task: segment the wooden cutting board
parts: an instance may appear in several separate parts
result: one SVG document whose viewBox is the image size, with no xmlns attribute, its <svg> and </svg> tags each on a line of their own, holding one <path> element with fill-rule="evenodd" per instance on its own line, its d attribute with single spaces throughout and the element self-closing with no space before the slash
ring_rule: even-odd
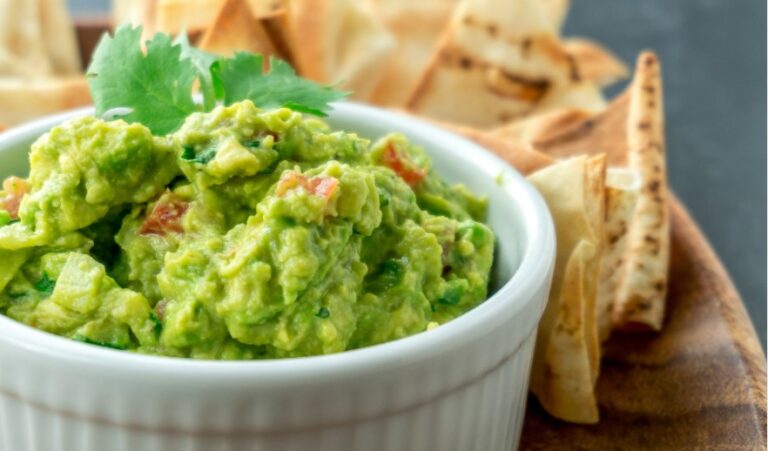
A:
<svg viewBox="0 0 768 451">
<path fill-rule="evenodd" d="M 588 426 L 568 424 L 549 417 L 534 398 L 530 397 L 520 448 L 524 450 L 689 450 L 694 449 L 741 450 L 766 450 L 766 360 L 743 303 L 723 267 L 691 217 L 678 201 L 674 200 L 672 207 L 672 243 L 668 308 L 663 332 L 656 334 L 627 334 L 613 336 L 608 342 L 597 386 L 601 420 L 599 424 Z"/>
</svg>

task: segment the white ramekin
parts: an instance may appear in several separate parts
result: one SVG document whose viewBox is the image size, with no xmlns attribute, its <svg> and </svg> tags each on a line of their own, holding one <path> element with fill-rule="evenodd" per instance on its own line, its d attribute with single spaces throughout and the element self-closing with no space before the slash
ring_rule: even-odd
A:
<svg viewBox="0 0 768 451">
<path fill-rule="evenodd" d="M 137 355 L 78 343 L 50 335 L 0 316 L 0 451 L 35 451 L 310 450 L 452 450 L 509 451 L 517 445 L 523 420 L 535 331 L 548 295 L 555 250 L 553 226 L 545 203 L 524 178 L 502 161 L 471 142 L 413 118 L 375 108 L 349 103 L 338 104 L 330 119 L 331 125 L 373 138 L 398 130 L 428 149 L 437 170 L 452 182 L 462 182 L 475 192 L 490 196 L 489 222 L 498 236 L 495 293 L 483 304 L 454 321 L 429 332 L 374 347 L 327 356 L 269 361 L 237 362 L 197 361 Z M 26 172 L 28 146 L 34 139 L 64 119 L 90 112 L 82 110 L 43 119 L 0 135 L 0 176 Z"/>
</svg>

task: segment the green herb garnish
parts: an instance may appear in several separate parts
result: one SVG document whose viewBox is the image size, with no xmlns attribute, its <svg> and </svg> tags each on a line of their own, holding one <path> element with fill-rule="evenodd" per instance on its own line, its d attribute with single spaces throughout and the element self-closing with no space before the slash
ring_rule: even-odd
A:
<svg viewBox="0 0 768 451">
<path fill-rule="evenodd" d="M 49 278 L 48 274 L 44 272 L 41 278 L 33 285 L 36 290 L 42 293 L 48 294 L 52 293 L 56 285 L 56 281 Z"/>
<path fill-rule="evenodd" d="M 330 315 L 330 311 L 325 307 L 321 307 L 315 315 L 316 316 L 324 319 L 329 317 Z"/>
<path fill-rule="evenodd" d="M 153 324 L 153 328 L 155 332 L 158 337 L 160 335 L 163 329 L 163 327 L 162 323 L 157 315 L 153 310 L 149 315 L 149 319 Z"/>
<path fill-rule="evenodd" d="M 176 130 L 192 112 L 209 111 L 222 102 L 227 105 L 248 99 L 261 108 L 287 107 L 300 112 L 324 117 L 330 108 L 329 103 L 343 99 L 347 94 L 299 77 L 288 63 L 275 58 L 269 58 L 269 70 L 264 72 L 264 56 L 240 52 L 231 58 L 220 57 L 192 48 L 184 34 L 174 42 L 169 35 L 159 33 L 146 43 L 146 52 L 142 52 L 141 41 L 142 28 L 123 25 L 112 36 L 104 35 L 95 51 L 87 75 L 97 116 L 112 110 L 120 114 L 121 119 L 146 125 L 154 134 L 164 135 Z M 195 102 L 193 88 L 196 80 L 199 84 L 203 103 Z"/>
</svg>

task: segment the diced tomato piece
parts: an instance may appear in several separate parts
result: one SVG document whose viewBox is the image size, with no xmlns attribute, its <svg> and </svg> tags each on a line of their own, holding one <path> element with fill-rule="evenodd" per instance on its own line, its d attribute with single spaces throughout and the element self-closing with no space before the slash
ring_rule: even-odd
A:
<svg viewBox="0 0 768 451">
<path fill-rule="evenodd" d="M 294 172 L 289 172 L 281 177 L 277 187 L 277 195 L 282 196 L 291 190 L 300 187 L 310 194 L 321 197 L 328 201 L 338 189 L 339 182 L 337 178 L 325 176 L 318 176 L 310 177 Z"/>
<path fill-rule="evenodd" d="M 425 178 L 426 174 L 424 170 L 414 166 L 395 150 L 391 143 L 387 145 L 387 146 L 382 155 L 382 163 L 391 169 L 411 187 L 415 187 Z"/>
<path fill-rule="evenodd" d="M 18 213 L 20 204 L 25 194 L 29 193 L 30 187 L 27 181 L 18 177 L 13 176 L 6 179 L 2 184 L 5 194 L 4 198 L 0 198 L 0 209 L 7 210 L 12 219 L 18 219 Z"/>
<path fill-rule="evenodd" d="M 145 220 L 141 227 L 140 232 L 143 235 L 151 234 L 164 235 L 168 233 L 184 233 L 182 221 L 184 215 L 188 209 L 189 203 L 173 196 L 163 196 L 155 205 L 150 213 Z"/>
</svg>

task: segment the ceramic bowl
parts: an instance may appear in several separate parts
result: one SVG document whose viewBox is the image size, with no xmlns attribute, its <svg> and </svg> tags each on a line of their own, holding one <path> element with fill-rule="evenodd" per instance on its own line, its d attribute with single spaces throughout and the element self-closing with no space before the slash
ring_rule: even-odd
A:
<svg viewBox="0 0 768 451">
<path fill-rule="evenodd" d="M 0 449 L 6 451 L 99 451 L 366 450 L 510 451 L 517 445 L 523 421 L 536 328 L 548 296 L 555 252 L 555 239 L 551 217 L 541 197 L 523 177 L 497 157 L 465 139 L 408 116 L 352 103 L 338 104 L 329 119 L 333 127 L 356 132 L 371 139 L 396 130 L 427 149 L 438 172 L 452 183 L 460 182 L 489 198 L 488 222 L 497 235 L 494 282 L 488 299 L 472 311 L 434 330 L 368 348 L 319 357 L 245 362 L 198 361 L 131 354 L 79 343 L 39 331 L 0 315 Z M 29 144 L 53 126 L 71 117 L 90 113 L 89 108 L 39 120 L 0 134 L 0 177 L 26 173 Z"/>
</svg>

